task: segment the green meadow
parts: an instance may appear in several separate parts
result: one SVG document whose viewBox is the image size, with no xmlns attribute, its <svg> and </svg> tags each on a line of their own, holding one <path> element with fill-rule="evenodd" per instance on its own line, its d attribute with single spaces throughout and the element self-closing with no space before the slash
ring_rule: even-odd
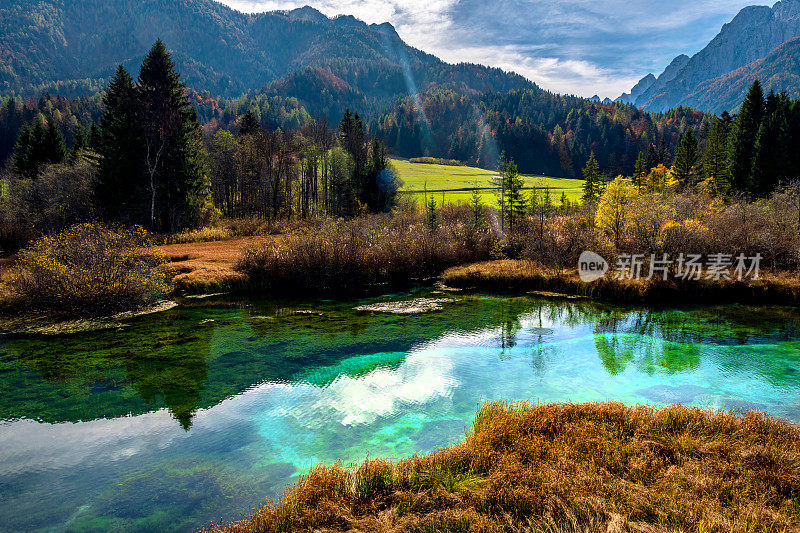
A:
<svg viewBox="0 0 800 533">
<path fill-rule="evenodd" d="M 437 203 L 466 203 L 471 196 L 473 190 L 477 188 L 481 191 L 484 202 L 495 207 L 497 202 L 491 180 L 498 172 L 473 167 L 418 163 L 412 163 L 407 160 L 392 159 L 392 165 L 403 182 L 401 190 L 404 195 L 410 195 L 422 202 L 426 191 L 436 199 Z M 563 191 L 567 197 L 570 201 L 580 200 L 583 181 L 578 179 L 555 178 L 537 175 L 523 175 L 526 189 L 530 192 L 534 189 L 549 187 L 553 202 L 558 203 Z"/>
</svg>

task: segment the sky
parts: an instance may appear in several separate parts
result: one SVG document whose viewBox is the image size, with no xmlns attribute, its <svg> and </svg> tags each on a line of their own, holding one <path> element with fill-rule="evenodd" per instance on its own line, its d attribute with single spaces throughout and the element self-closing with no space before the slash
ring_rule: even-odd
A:
<svg viewBox="0 0 800 533">
<path fill-rule="evenodd" d="M 221 0 L 225 4 L 242 11 L 253 12 L 300 7 L 308 4 L 329 16 L 348 14 L 370 23 L 390 22 L 407 43 L 449 62 L 467 61 L 501 68 L 522 74 L 546 89 L 560 93 L 614 98 L 627 91 L 641 78 L 651 72 L 658 76 L 674 57 L 684 53 L 691 56 L 705 46 L 742 7 L 755 4 L 772 5 L 760 0 L 375 0 Z"/>
</svg>

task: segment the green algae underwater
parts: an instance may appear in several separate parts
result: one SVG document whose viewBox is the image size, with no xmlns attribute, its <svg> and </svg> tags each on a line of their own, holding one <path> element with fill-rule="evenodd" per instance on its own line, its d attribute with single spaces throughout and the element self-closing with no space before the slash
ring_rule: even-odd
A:
<svg viewBox="0 0 800 533">
<path fill-rule="evenodd" d="M 629 404 L 684 404 L 731 411 L 755 409 L 800 423 L 800 309 L 737 306 L 652 309 L 614 306 L 585 301 L 557 301 L 528 296 L 514 297 L 483 294 L 436 294 L 424 290 L 357 301 L 270 301 L 221 298 L 186 301 L 171 311 L 124 321 L 118 329 L 59 336 L 0 338 L 0 531 L 191 531 L 215 521 L 238 519 L 281 492 L 315 463 L 358 462 L 368 456 L 400 458 L 454 444 L 463 438 L 479 404 L 486 400 L 583 401 L 619 400 Z M 442 298 L 441 309 L 422 314 L 401 315 L 355 311 L 357 306 L 424 297 Z"/>
</svg>

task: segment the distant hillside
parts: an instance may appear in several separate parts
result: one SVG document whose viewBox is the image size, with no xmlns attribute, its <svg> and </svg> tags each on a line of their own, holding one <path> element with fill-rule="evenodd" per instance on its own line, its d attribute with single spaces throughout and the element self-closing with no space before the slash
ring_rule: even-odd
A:
<svg viewBox="0 0 800 533">
<path fill-rule="evenodd" d="M 263 89 L 268 93 L 297 95 L 313 111 L 329 107 L 333 101 L 360 104 L 407 93 L 412 88 L 426 89 L 439 83 L 470 91 L 533 88 L 533 84 L 520 76 L 477 65 L 451 65 L 405 44 L 390 24 L 368 25 L 348 15 L 331 19 L 310 7 L 247 15 L 210 0 L 19 0 L 5 0 L 0 8 L 0 91 L 4 93 L 33 93 L 48 89 L 64 94 L 90 93 L 101 88 L 120 62 L 134 70 L 156 38 L 162 38 L 172 52 L 187 85 L 216 95 L 229 96 Z"/>
<path fill-rule="evenodd" d="M 696 106 L 705 111 L 717 112 L 737 109 L 746 90 L 737 85 L 737 89 L 727 86 L 722 80 L 737 80 L 743 86 L 749 86 L 759 73 L 769 73 L 776 61 L 781 64 L 789 64 L 794 61 L 789 55 L 794 53 L 794 58 L 799 58 L 797 46 L 791 46 L 778 50 L 785 43 L 800 35 L 800 0 L 783 0 L 772 7 L 762 6 L 752 6 L 742 9 L 730 23 L 724 25 L 720 32 L 706 47 L 690 58 L 684 55 L 677 57 L 664 72 L 648 88 L 632 99 L 620 97 L 624 101 L 629 101 L 649 111 L 661 112 L 681 105 Z M 774 71 L 771 89 L 795 91 L 799 87 L 792 76 L 779 76 Z M 759 66 L 751 68 L 751 63 L 763 61 Z"/>
</svg>

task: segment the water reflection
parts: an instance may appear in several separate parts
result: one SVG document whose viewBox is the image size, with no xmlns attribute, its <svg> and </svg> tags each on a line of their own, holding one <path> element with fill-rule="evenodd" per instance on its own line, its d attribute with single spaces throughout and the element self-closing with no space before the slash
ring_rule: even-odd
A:
<svg viewBox="0 0 800 533">
<path fill-rule="evenodd" d="M 54 422 L 108 418 L 145 413 L 165 406 L 183 428 L 190 429 L 195 411 L 210 407 L 261 382 L 309 381 L 323 386 L 343 375 L 358 377 L 377 367 L 395 368 L 415 346 L 450 332 L 493 331 L 501 359 L 516 348 L 520 334 L 531 348 L 532 366 L 542 375 L 548 359 L 558 356 L 559 347 L 548 344 L 556 331 L 590 329 L 596 354 L 609 375 L 619 375 L 632 365 L 641 373 L 690 372 L 701 364 L 701 357 L 716 357 L 716 350 L 701 350 L 703 346 L 771 345 L 800 338 L 800 320 L 792 309 L 754 309 L 743 306 L 687 310 L 657 310 L 627 309 L 587 302 L 578 303 L 519 298 L 466 298 L 437 314 L 412 318 L 354 313 L 350 304 L 314 304 L 313 312 L 297 304 L 257 304 L 244 307 L 231 302 L 187 308 L 132 324 L 123 330 L 53 338 L 12 339 L 0 343 L 0 379 L 8 393 L 0 397 L 0 419 L 26 418 Z M 737 370 L 761 372 L 777 382 L 796 379 L 790 366 L 773 365 L 763 359 L 721 357 L 718 364 Z M 353 357 L 371 353 L 369 362 Z M 343 369 L 337 364 L 350 359 Z"/>
<path fill-rule="evenodd" d="M 613 399 L 631 403 L 683 403 L 725 409 L 757 408 L 800 422 L 800 314 L 793 309 L 732 307 L 667 310 L 630 309 L 587 302 L 550 301 L 526 297 L 457 296 L 439 312 L 415 317 L 353 312 L 361 302 L 216 302 L 192 305 L 132 322 L 124 329 L 48 339 L 5 339 L 0 346 L 0 498 L 0 523 L 13 530 L 190 530 L 221 517 L 234 518 L 269 496 L 277 496 L 296 476 L 318 461 L 358 461 L 366 455 L 399 457 L 428 451 L 461 440 L 478 403 L 485 400 L 590 401 Z"/>
</svg>

